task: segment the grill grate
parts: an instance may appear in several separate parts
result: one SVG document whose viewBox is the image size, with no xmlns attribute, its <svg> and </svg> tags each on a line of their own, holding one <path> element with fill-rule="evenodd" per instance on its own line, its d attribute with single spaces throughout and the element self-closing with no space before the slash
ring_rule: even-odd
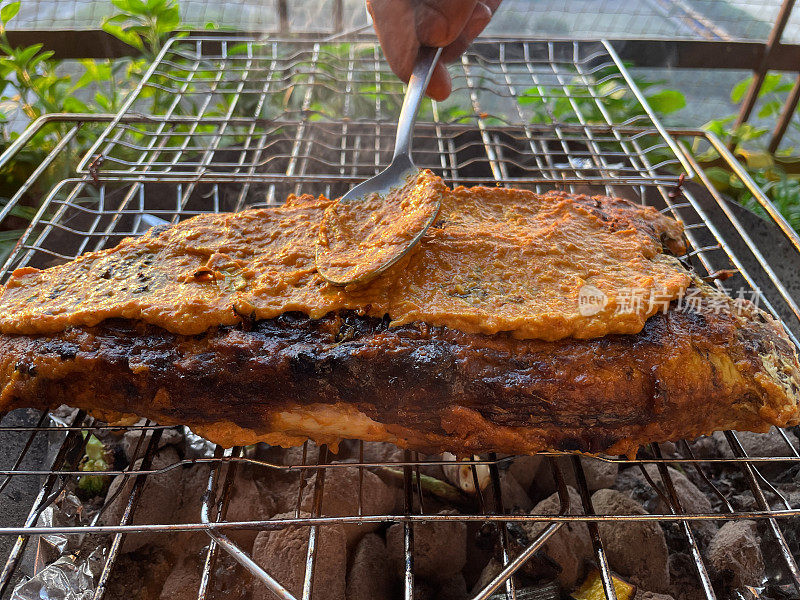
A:
<svg viewBox="0 0 800 600">
<path fill-rule="evenodd" d="M 638 465 L 666 508 L 656 514 L 595 515 L 581 460 L 559 461 L 557 453 L 544 456 L 562 503 L 558 515 L 516 514 L 504 508 L 500 480 L 509 458 L 487 456 L 470 462 L 476 480 L 480 469 L 489 468 L 490 484 L 461 515 L 441 514 L 423 488 L 423 471 L 438 463 L 412 452 L 390 461 L 365 460 L 365 444 L 351 444 L 344 458 L 306 443 L 289 466 L 254 454 L 251 448 L 215 449 L 212 456 L 151 468 L 160 439 L 174 429 L 149 423 L 124 428 L 107 426 L 78 411 L 63 425 L 47 425 L 47 415 L 36 415 L 31 426 L 0 426 L 2 446 L 15 449 L 0 466 L 0 493 L 15 480 L 41 477 L 42 485 L 22 526 L 0 527 L 0 536 L 17 536 L 0 575 L 0 596 L 8 592 L 26 545 L 39 534 L 93 535 L 106 550 L 95 598 L 101 598 L 116 570 L 126 534 L 142 532 L 176 535 L 187 530 L 209 535 L 197 597 L 212 597 L 217 564 L 229 555 L 281 598 L 291 598 L 232 541 L 237 530 L 306 527 L 309 537 L 302 598 L 311 598 L 322 525 L 372 523 L 402 523 L 405 549 L 405 598 L 414 597 L 414 528 L 436 520 L 482 524 L 493 529 L 502 571 L 474 598 L 517 597 L 512 575 L 566 522 L 587 521 L 607 597 L 616 598 L 598 524 L 609 521 L 646 520 L 675 523 L 680 535 L 672 542 L 693 559 L 694 577 L 707 598 L 715 598 L 698 533 L 699 522 L 755 518 L 764 528 L 770 583 L 791 594 L 800 593 L 795 519 L 800 513 L 763 468 L 800 463 L 800 451 L 784 431 L 782 457 L 749 456 L 735 433 L 725 433 L 731 458 L 697 458 L 683 441 L 680 455 L 666 454 L 667 446 L 654 444 L 642 449 L 637 459 L 603 458 L 623 466 Z M 160 219 L 174 222 L 205 211 L 225 211 L 280 202 L 288 193 L 339 195 L 389 162 L 402 91 L 373 41 L 259 40 L 213 36 L 172 40 L 117 115 L 49 116 L 34 124 L 0 159 L 4 166 L 35 132 L 57 123 L 65 132 L 61 143 L 0 213 L 0 226 L 8 226 L 11 211 L 78 135 L 96 135 L 96 142 L 70 174 L 51 189 L 20 241 L 3 262 L 0 275 L 22 266 L 44 267 L 118 243 L 125 236 L 140 234 Z M 707 175 L 679 143 L 690 138 L 713 147 L 751 190 L 798 253 L 800 241 L 716 137 L 697 131 L 666 131 L 647 106 L 644 95 L 608 43 L 517 41 L 477 42 L 453 69 L 454 95 L 446 102 L 423 106 L 415 136 L 415 161 L 441 174 L 449 184 L 506 184 L 542 192 L 551 189 L 616 195 L 654 206 L 684 222 L 692 250 L 685 259 L 702 275 L 734 270 L 725 286 L 740 286 L 785 323 L 792 340 L 800 329 L 800 310 L 733 210 L 711 186 Z M 114 525 L 37 526 L 38 515 L 83 473 L 77 467 L 91 431 L 99 435 L 129 435 L 137 439 L 133 459 L 122 473 L 136 482 L 122 489 L 124 510 Z M 135 513 L 146 481 L 179 470 L 207 475 L 206 496 L 197 491 L 195 511 L 180 523 L 138 524 Z M 273 520 L 231 521 L 225 516 L 236 489 L 237 469 L 254 478 L 277 473 L 295 477 L 296 501 L 291 512 Z M 370 515 L 363 502 L 364 474 L 389 469 L 403 481 L 403 511 Z M 349 514 L 332 516 L 324 501 L 325 477 L 334 471 L 357 473 L 357 500 Z M 716 512 L 700 513 L 684 510 L 670 467 L 696 473 Z M 57 453 L 49 467 L 27 464 L 36 442 L 57 435 Z M 513 540 L 512 524 L 541 520 L 545 528 L 523 546 Z M 713 478 L 719 464 L 734 465 L 741 474 L 732 490 Z M 570 500 L 565 481 L 574 482 L 580 495 L 580 507 Z M 750 492 L 753 506 L 741 505 L 739 494 Z M 681 173 L 699 184 L 682 185 Z"/>
</svg>

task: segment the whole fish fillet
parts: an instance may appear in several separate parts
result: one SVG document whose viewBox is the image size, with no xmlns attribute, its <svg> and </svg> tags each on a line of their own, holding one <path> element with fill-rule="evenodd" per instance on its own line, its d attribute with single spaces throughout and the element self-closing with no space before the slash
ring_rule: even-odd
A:
<svg viewBox="0 0 800 600">
<path fill-rule="evenodd" d="M 326 199 L 292 198 L 286 207 L 225 215 L 203 215 L 48 270 L 22 269 L 10 278 L 0 298 L 0 412 L 23 406 L 46 408 L 63 404 L 80 407 L 109 422 L 142 415 L 163 424 L 183 424 L 224 447 L 256 443 L 293 445 L 309 439 L 334 445 L 345 438 L 392 442 L 411 449 L 466 455 L 485 452 L 528 453 L 551 449 L 629 455 L 643 443 L 695 437 L 719 429 L 761 430 L 800 423 L 800 368 L 796 350 L 777 321 L 748 302 L 730 298 L 701 283 L 669 255 L 684 251 L 681 225 L 654 210 L 619 199 L 479 188 L 450 190 L 427 174 L 417 183 L 416 193 L 442 194 L 441 218 L 412 257 L 363 289 L 329 288 L 313 270 L 314 235 L 323 212 L 335 204 Z M 626 281 L 647 300 L 625 309 Z"/>
</svg>

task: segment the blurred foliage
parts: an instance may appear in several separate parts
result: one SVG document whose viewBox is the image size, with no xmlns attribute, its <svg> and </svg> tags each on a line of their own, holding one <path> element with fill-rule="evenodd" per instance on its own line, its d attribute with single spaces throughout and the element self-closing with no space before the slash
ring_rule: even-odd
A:
<svg viewBox="0 0 800 600">
<path fill-rule="evenodd" d="M 111 0 L 118 13 L 106 19 L 101 28 L 141 52 L 141 61 L 149 64 L 155 60 L 166 41 L 179 29 L 181 24 L 179 6 L 176 0 Z"/>
<path fill-rule="evenodd" d="M 800 158 L 795 147 L 786 147 L 773 154 L 768 151 L 768 141 L 771 128 L 745 123 L 735 127 L 736 114 L 708 121 L 703 128 L 720 138 L 742 162 L 750 175 L 796 231 L 800 231 Z M 726 168 L 717 151 L 712 147 L 707 147 L 698 138 L 691 149 L 701 163 L 707 166 L 706 171 L 716 187 L 760 215 L 767 216 L 750 191 L 730 169 Z M 768 73 L 759 92 L 757 106 L 757 117 L 763 119 L 777 119 L 792 88 L 792 82 L 782 74 Z M 739 82 L 731 91 L 731 102 L 741 103 L 754 80 L 750 77 Z M 795 118 L 790 121 L 789 129 L 800 133 L 800 122 Z"/>
<path fill-rule="evenodd" d="M 6 34 L 6 28 L 20 10 L 21 2 L 17 0 L 5 4 L 0 10 L 0 120 L 0 153 L 19 137 L 18 124 L 34 120 L 47 113 L 115 113 L 120 108 L 123 98 L 139 81 L 146 69 L 175 30 L 181 27 L 177 0 L 111 0 L 118 12 L 104 22 L 103 29 L 139 51 L 139 57 L 113 60 L 80 60 L 76 65 L 53 59 L 53 52 L 43 50 L 42 44 L 19 47 L 12 46 Z M 31 188 L 0 223 L 0 266 L 4 261 L 36 212 L 41 198 L 55 181 L 70 176 L 72 166 L 92 142 L 96 133 L 91 127 L 83 127 Z M 63 139 L 73 124 L 53 122 L 41 129 L 0 173 L 0 211 Z"/>
<path fill-rule="evenodd" d="M 563 86 L 546 88 L 539 86 L 529 88 L 519 97 L 519 102 L 533 111 L 531 121 L 535 123 L 547 123 L 551 122 L 601 124 L 613 123 L 621 125 L 636 125 L 649 119 L 641 102 L 631 93 L 624 79 L 616 67 L 607 67 L 589 76 L 574 77 L 573 81 Z M 687 106 L 685 97 L 679 90 L 663 89 L 666 81 L 650 81 L 641 77 L 634 80 L 650 106 L 659 117 L 673 113 Z"/>
</svg>

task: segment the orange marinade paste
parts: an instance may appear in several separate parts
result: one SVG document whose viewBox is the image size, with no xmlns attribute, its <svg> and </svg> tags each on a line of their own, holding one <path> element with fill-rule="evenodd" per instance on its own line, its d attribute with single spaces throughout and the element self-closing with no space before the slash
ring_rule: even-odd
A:
<svg viewBox="0 0 800 600">
<path fill-rule="evenodd" d="M 657 291 L 660 299 L 678 297 L 690 283 L 689 275 L 661 255 L 661 245 L 655 237 L 618 216 L 611 227 L 589 198 L 486 187 L 448 189 L 439 178 L 425 170 L 415 183 L 417 198 L 442 201 L 439 216 L 412 253 L 361 288 L 352 290 L 328 284 L 315 270 L 315 254 L 323 212 L 335 203 L 323 197 L 290 197 L 282 207 L 223 214 L 204 214 L 137 238 L 128 238 L 115 248 L 87 254 L 65 264 L 44 270 L 24 267 L 13 272 L 0 297 L 0 331 L 4 333 L 55 333 L 73 325 L 91 326 L 110 318 L 138 319 L 179 334 L 197 334 L 215 326 L 235 324 L 246 318 L 269 319 L 288 311 L 300 311 L 315 319 L 344 308 L 380 318 L 388 313 L 394 325 L 420 321 L 473 333 L 511 332 L 515 337 L 554 340 L 566 337 L 589 338 L 614 333 L 639 333 L 646 319 L 661 307 L 656 303 L 641 302 L 631 310 L 618 310 L 625 290 Z M 579 310 L 578 293 L 585 284 L 603 292 L 608 302 L 588 315 Z M 627 206 L 636 219 L 660 223 L 678 237 L 682 226 L 650 208 Z"/>
<path fill-rule="evenodd" d="M 319 272 L 332 283 L 360 285 L 401 258 L 410 247 L 410 242 L 421 235 L 438 215 L 442 193 L 429 193 L 429 186 L 417 186 L 417 174 L 411 173 L 404 185 L 393 188 L 385 195 L 375 193 L 353 202 L 336 202 L 326 209 L 319 227 L 316 255 L 316 265 Z"/>
</svg>

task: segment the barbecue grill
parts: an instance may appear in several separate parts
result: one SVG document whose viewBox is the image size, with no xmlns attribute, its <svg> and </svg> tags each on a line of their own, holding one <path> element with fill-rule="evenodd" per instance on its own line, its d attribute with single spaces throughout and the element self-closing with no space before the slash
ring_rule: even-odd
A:
<svg viewBox="0 0 800 600">
<path fill-rule="evenodd" d="M 0 427 L 1 447 L 14 449 L 0 470 L 0 491 L 21 478 L 42 481 L 23 523 L 0 528 L 0 535 L 13 539 L 0 575 L 0 596 L 8 596 L 25 552 L 44 536 L 95 536 L 102 566 L 93 597 L 101 599 L 118 565 L 124 536 L 136 531 L 171 536 L 186 530 L 208 534 L 197 598 L 211 598 L 219 561 L 234 559 L 280 599 L 293 597 L 230 538 L 232 531 L 300 526 L 309 532 L 302 599 L 315 598 L 314 571 L 324 524 L 402 523 L 404 539 L 404 595 L 411 600 L 415 593 L 414 528 L 434 520 L 486 524 L 498 539 L 497 559 L 504 568 L 473 598 L 522 598 L 512 576 L 561 526 L 574 521 L 587 522 L 606 597 L 617 598 L 598 525 L 606 521 L 671 521 L 679 529 L 680 550 L 692 556 L 695 578 L 707 599 L 716 598 L 696 530 L 699 522 L 751 519 L 763 524 L 769 582 L 751 594 L 800 595 L 799 543 L 800 513 L 764 473 L 764 466 L 800 464 L 800 451 L 782 430 L 782 457 L 749 456 L 735 432 L 725 432 L 730 458 L 701 458 L 683 441 L 678 455 L 661 443 L 642 448 L 636 458 L 610 457 L 591 459 L 638 466 L 667 509 L 658 514 L 597 515 L 594 511 L 581 460 L 574 455 L 565 466 L 556 453 L 544 454 L 561 500 L 559 515 L 517 514 L 504 509 L 499 474 L 510 458 L 491 455 L 468 460 L 477 484 L 479 468 L 489 468 L 490 482 L 464 514 L 437 513 L 425 492 L 422 471 L 437 462 L 406 451 L 401 461 L 366 462 L 363 442 L 353 447 L 358 460 L 344 461 L 328 450 L 306 443 L 294 464 L 271 463 L 249 448 L 206 448 L 207 452 L 163 468 L 150 467 L 161 437 L 174 429 L 149 422 L 127 427 L 102 423 L 78 410 L 58 419 L 37 413 L 31 424 Z M 0 225 L 48 167 L 67 159 L 74 170 L 47 193 L 34 219 L 0 269 L 0 277 L 21 266 L 43 267 L 115 244 L 163 221 L 175 222 L 205 211 L 226 211 L 280 203 L 290 192 L 337 196 L 388 164 L 403 87 L 390 73 L 373 39 L 357 36 L 329 40 L 193 36 L 171 40 L 116 115 L 48 115 L 36 121 L 0 158 L 4 166 L 44 127 L 62 127 L 62 141 L 0 213 Z M 439 172 L 449 185 L 508 185 L 543 192 L 551 189 L 612 194 L 650 205 L 684 222 L 691 249 L 684 259 L 718 288 L 738 289 L 781 320 L 794 344 L 798 344 L 800 309 L 748 232 L 743 213 L 722 197 L 684 145 L 691 142 L 712 146 L 753 195 L 798 260 L 800 240 L 719 139 L 704 131 L 666 129 L 657 119 L 631 73 L 609 42 L 554 42 L 479 40 L 452 69 L 455 94 L 446 102 L 423 106 L 415 133 L 415 164 Z M 138 434 L 135 455 L 143 459 L 105 476 L 123 475 L 136 481 L 123 489 L 125 509 L 118 523 L 41 524 L 39 517 L 83 471 L 77 469 L 91 431 Z M 299 477 L 295 514 L 270 520 L 230 521 L 225 516 L 239 468 L 269 472 L 316 473 L 311 483 Z M 352 490 L 358 509 L 344 516 L 326 516 L 323 498 L 325 475 L 335 469 L 353 470 L 362 482 L 366 470 L 390 469 L 403 479 L 404 510 L 396 514 L 369 514 L 363 507 L 361 486 Z M 178 523 L 133 524 L 146 479 L 183 469 L 211 468 L 194 520 Z M 693 514 L 683 507 L 668 466 L 696 473 L 716 511 Z M 510 527 L 521 522 L 541 522 L 546 525 L 530 544 L 521 548 L 511 541 Z M 721 462 L 740 470 L 739 490 L 719 486 L 710 471 Z M 92 149 L 78 160 L 69 158 L 70 141 L 85 134 L 97 137 Z M 50 439 L 55 455 L 44 465 L 30 465 L 29 454 L 44 439 Z M 617 123 L 612 104 L 624 98 L 639 107 L 638 116 Z M 565 482 L 568 476 L 576 481 L 582 505 L 572 506 Z M 300 510 L 305 485 L 314 486 L 311 515 Z M 749 490 L 756 508 L 743 507 L 733 496 Z M 143 115 L 144 99 L 156 111 Z M 655 464 L 658 478 L 644 466 Z"/>
</svg>

